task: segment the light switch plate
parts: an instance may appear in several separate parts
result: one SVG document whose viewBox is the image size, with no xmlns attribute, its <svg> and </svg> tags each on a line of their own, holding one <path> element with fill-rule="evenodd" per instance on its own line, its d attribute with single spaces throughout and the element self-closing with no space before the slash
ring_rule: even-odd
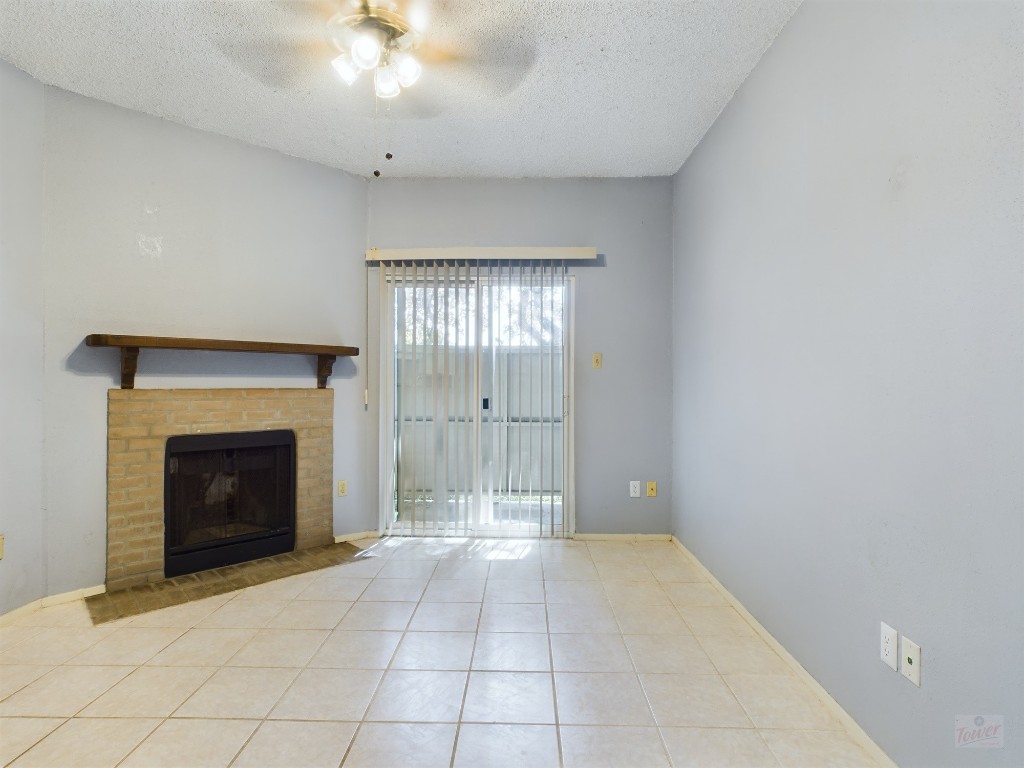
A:
<svg viewBox="0 0 1024 768">
<path fill-rule="evenodd" d="M 900 670 L 901 674 L 917 686 L 921 686 L 921 650 L 920 646 L 905 636 L 901 637 L 901 659 Z"/>
</svg>

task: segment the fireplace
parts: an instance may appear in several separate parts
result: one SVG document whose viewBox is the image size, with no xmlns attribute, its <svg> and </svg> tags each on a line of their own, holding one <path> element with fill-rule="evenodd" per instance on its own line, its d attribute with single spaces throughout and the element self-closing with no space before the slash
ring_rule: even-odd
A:
<svg viewBox="0 0 1024 768">
<path fill-rule="evenodd" d="M 107 590 L 111 592 L 172 577 L 173 565 L 165 570 L 168 442 L 174 450 L 179 437 L 218 440 L 222 434 L 253 433 L 264 436 L 284 430 L 294 434 L 293 479 L 284 485 L 294 489 L 292 523 L 295 541 L 288 551 L 315 547 L 334 542 L 332 501 L 334 392 L 330 389 L 299 388 L 218 388 L 214 389 L 112 389 L 108 391 L 107 496 Z M 261 530 L 247 529 L 237 522 L 237 509 L 223 525 L 231 534 L 251 537 L 248 542 L 269 538 L 280 527 L 255 513 L 247 524 Z M 209 500 L 214 507 L 218 495 L 238 497 L 239 490 L 230 488 L 234 479 L 223 475 L 211 487 Z M 172 538 L 172 549 L 186 543 L 199 545 L 198 551 L 217 549 L 197 535 Z M 189 452 L 221 449 L 215 442 L 191 445 Z M 178 576 L 186 580 L 203 579 L 202 574 Z M 192 502 L 206 504 L 206 492 Z M 259 470 L 261 478 L 268 470 Z"/>
</svg>

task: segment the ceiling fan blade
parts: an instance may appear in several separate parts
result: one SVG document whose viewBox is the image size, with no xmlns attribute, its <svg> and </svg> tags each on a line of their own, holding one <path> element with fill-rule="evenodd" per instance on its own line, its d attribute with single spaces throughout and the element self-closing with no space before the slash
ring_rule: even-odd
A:
<svg viewBox="0 0 1024 768">
<path fill-rule="evenodd" d="M 500 3 L 489 4 L 479 0 L 408 0 L 428 4 L 430 11 L 430 23 L 427 31 L 413 53 L 423 64 L 426 71 L 433 71 L 458 80 L 465 87 L 476 88 L 482 97 L 498 98 L 513 92 L 533 68 L 537 54 L 532 31 L 523 23 L 508 23 Z"/>
<path fill-rule="evenodd" d="M 206 37 L 238 70 L 273 89 L 289 89 L 309 87 L 320 78 L 319 72 L 335 54 L 324 32 L 324 18 L 334 14 L 343 4 L 342 0 L 303 0 L 299 2 L 283 2 L 254 5 L 221 0 L 199 4 L 207 14 Z"/>
<path fill-rule="evenodd" d="M 245 74 L 273 89 L 292 89 L 312 87 L 321 77 L 316 73 L 322 61 L 331 62 L 331 50 L 329 46 L 280 40 L 255 38 L 242 41 L 219 42 L 215 44 L 224 57 Z"/>
<path fill-rule="evenodd" d="M 414 52 L 421 60 L 426 71 L 436 73 L 438 77 L 454 78 L 464 87 L 473 87 L 479 90 L 480 95 L 492 98 L 499 98 L 515 91 L 532 69 L 536 59 L 536 48 L 520 39 L 476 37 L 471 44 L 460 49 L 428 45 Z"/>
</svg>

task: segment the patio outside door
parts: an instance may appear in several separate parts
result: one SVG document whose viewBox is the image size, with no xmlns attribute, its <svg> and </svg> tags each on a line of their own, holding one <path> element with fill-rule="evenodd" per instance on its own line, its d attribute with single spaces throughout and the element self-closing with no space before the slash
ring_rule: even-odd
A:
<svg viewBox="0 0 1024 768">
<path fill-rule="evenodd" d="M 571 430 L 569 426 L 571 379 L 570 283 L 561 264 L 404 264 L 381 267 L 383 424 L 382 435 L 382 527 L 389 535 L 559 537 L 571 535 Z"/>
</svg>

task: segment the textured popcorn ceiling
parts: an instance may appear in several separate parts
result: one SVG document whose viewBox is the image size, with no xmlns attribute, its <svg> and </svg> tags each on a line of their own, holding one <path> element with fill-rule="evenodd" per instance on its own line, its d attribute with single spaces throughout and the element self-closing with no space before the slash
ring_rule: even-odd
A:
<svg viewBox="0 0 1024 768">
<path fill-rule="evenodd" d="M 341 1 L 269 2 L 254 0 L 0 0 L 0 57 L 47 84 L 362 175 L 379 168 L 391 177 L 626 177 L 671 175 L 679 168 L 800 3 L 793 0 L 432 0 L 427 40 L 459 55 L 459 60 L 427 64 L 420 82 L 394 100 L 377 104 L 366 76 L 350 89 L 334 75 L 320 27 Z"/>
</svg>

